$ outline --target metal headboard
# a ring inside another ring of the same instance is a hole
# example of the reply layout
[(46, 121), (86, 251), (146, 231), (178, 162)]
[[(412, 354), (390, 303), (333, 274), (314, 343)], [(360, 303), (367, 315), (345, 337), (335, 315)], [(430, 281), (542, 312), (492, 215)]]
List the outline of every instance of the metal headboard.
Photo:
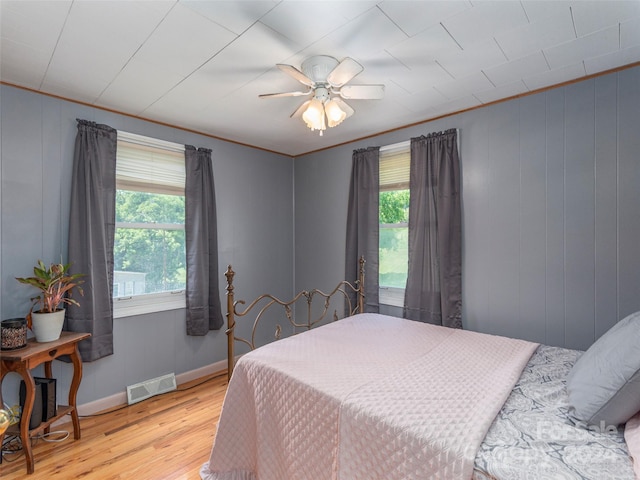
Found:
[[(247, 304), (242, 300), (235, 300), (233, 281), (235, 274), (230, 264), (225, 274), (227, 281), (226, 293), (227, 297), (227, 316), (228, 376), (230, 380), (235, 363), (235, 356), (234, 349), (236, 341), (244, 343), (252, 350), (256, 348), (255, 339), (257, 327), (266, 312), (278, 306), (284, 310), (286, 319), (292, 327), (310, 329), (315, 325), (325, 319), (329, 310), (331, 299), (335, 296), (343, 298), (346, 304), (344, 317), (364, 312), (364, 270), (365, 260), (362, 256), (359, 260), (359, 278), (354, 282), (343, 280), (329, 293), (316, 289), (310, 291), (304, 290), (300, 292), (288, 301), (283, 301), (270, 294), (262, 294), (254, 300), (243, 310), (239, 310), (237, 306)], [(250, 339), (241, 338), (235, 335), (236, 317), (243, 317), (252, 312), (255, 307), (257, 312), (253, 322)], [(302, 297), (306, 298), (307, 306), (307, 312), (306, 321), (300, 322), (294, 318), (292, 308)], [(324, 304), (320, 313), (314, 317), (312, 309), (313, 300), (317, 297), (324, 299)], [(278, 323), (276, 327), (275, 338), (280, 339), (282, 328)], [(335, 309), (332, 316), (334, 321), (340, 319)], [(257, 305), (266, 299), (266, 304), (257, 309)], [(357, 295), (354, 306), (352, 301), (353, 294)]]

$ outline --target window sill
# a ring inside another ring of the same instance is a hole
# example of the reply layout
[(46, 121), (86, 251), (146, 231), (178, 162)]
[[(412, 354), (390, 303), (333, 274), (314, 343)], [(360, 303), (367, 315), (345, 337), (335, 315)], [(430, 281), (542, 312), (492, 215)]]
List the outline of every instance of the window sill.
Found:
[(404, 298), (405, 290), (401, 288), (391, 287), (384, 287), (380, 286), (379, 289), (379, 302), (380, 304), (398, 307), (404, 307)]
[(113, 318), (120, 318), (157, 312), (186, 308), (186, 298), (184, 290), (180, 291), (122, 297), (115, 297), (113, 300)]

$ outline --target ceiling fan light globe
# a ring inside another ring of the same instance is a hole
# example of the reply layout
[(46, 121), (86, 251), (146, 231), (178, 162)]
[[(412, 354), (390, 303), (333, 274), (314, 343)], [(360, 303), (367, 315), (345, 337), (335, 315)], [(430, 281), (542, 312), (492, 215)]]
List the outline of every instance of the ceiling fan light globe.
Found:
[(339, 125), (346, 117), (346, 113), (340, 107), (336, 101), (332, 100), (326, 103), (325, 108), (329, 128)]
[(324, 109), (322, 103), (316, 99), (312, 99), (302, 116), (308, 128), (315, 130), (324, 130)]

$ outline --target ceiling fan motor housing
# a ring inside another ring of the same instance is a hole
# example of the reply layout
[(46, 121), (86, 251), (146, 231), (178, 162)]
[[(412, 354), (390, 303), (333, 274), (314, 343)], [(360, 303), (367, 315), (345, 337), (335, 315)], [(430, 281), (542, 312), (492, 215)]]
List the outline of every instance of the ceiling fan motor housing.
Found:
[(339, 63), (339, 61), (332, 56), (318, 55), (317, 56), (313, 56), (305, 60), (301, 65), (302, 72), (310, 79), (318, 84), (326, 84), (328, 75), (330, 74)]
[(321, 101), (323, 103), (324, 103), (329, 100), (330, 96), (329, 90), (323, 86), (319, 86), (314, 89), (314, 98)]

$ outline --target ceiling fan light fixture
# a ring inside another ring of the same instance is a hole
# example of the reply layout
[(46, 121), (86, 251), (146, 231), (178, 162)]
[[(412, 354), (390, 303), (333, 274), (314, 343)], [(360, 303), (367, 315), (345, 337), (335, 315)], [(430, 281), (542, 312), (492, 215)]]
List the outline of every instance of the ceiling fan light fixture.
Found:
[(384, 95), (384, 85), (345, 85), (365, 69), (358, 62), (348, 57), (340, 61), (333, 57), (322, 55), (315, 55), (302, 62), (301, 70), (287, 64), (277, 64), (278, 68), (301, 83), (309, 87), (308, 91), (293, 91), (289, 92), (259, 95), (260, 98), (271, 98), (293, 96), (313, 96), (297, 108), (291, 117), (302, 117), (307, 127), (313, 131), (318, 130), (321, 137), (328, 126), (333, 127), (339, 125), (347, 118), (354, 114), (354, 109), (341, 99), (381, 99)]
[(308, 106), (302, 115), (302, 117), (306, 124), (309, 129), (313, 130), (319, 130), (321, 134), (324, 129), (326, 129), (325, 122), (325, 117), (324, 106), (320, 100), (314, 98), (310, 101)]
[(347, 117), (346, 112), (343, 111), (334, 99), (328, 101), (325, 105), (325, 110), (327, 118), (327, 122), (329, 127), (333, 127), (338, 125)]

